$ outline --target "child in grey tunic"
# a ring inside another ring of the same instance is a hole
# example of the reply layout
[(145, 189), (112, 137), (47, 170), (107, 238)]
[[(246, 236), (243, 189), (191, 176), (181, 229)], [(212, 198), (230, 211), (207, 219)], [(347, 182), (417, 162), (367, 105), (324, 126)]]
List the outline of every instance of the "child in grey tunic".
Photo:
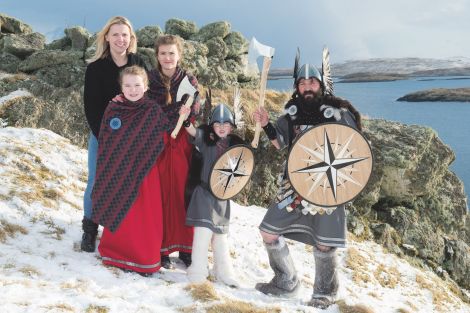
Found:
[[(209, 189), (209, 177), (212, 166), (223, 153), (232, 145), (244, 142), (239, 137), (230, 134), (235, 126), (233, 115), (226, 105), (220, 103), (213, 111), (208, 125), (203, 125), (196, 129), (193, 125), (189, 124), (186, 130), (194, 139), (193, 143), (202, 155), (203, 162), (201, 173), (201, 182), (195, 189), (191, 197), (187, 213), (186, 224), (194, 227), (194, 235), (192, 249), (192, 264), (187, 268), (188, 279), (194, 283), (204, 282), (208, 276), (208, 250), (211, 239), (214, 256), (214, 272), (216, 279), (232, 287), (238, 286), (238, 282), (233, 277), (227, 240), (230, 216), (230, 200), (218, 200)], [(183, 107), (179, 113), (187, 114)]]

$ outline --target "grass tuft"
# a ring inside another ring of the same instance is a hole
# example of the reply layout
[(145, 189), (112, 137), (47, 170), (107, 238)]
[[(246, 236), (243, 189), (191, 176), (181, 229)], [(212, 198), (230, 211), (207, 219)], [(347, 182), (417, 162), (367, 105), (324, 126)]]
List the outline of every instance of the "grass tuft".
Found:
[(7, 239), (9, 237), (13, 238), (18, 232), (22, 234), (28, 234), (28, 233), (27, 229), (22, 226), (15, 224), (10, 223), (7, 221), (1, 218), (0, 223), (0, 242), (4, 243)]
[(363, 304), (351, 305), (346, 304), (344, 300), (340, 300), (335, 303), (338, 305), (340, 313), (374, 313), (374, 312), (371, 308), (364, 305)]
[(261, 308), (254, 305), (250, 303), (238, 301), (229, 300), (223, 303), (218, 303), (210, 306), (206, 308), (206, 313), (280, 313), (281, 309), (277, 307), (271, 307)]
[(206, 283), (196, 284), (190, 284), (183, 289), (187, 291), (188, 291), (194, 300), (203, 302), (207, 302), (216, 300), (220, 300), (212, 284), (208, 282), (204, 282)]

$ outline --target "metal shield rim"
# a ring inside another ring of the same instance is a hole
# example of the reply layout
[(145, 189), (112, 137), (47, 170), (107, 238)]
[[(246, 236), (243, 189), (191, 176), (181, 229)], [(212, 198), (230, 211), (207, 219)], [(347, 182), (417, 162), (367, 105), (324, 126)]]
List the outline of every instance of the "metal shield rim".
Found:
[(292, 149), (297, 142), (310, 131), (314, 129), (314, 128), (318, 128), (327, 125), (339, 125), (351, 128), (359, 134), (364, 140), (369, 148), (371, 155), (371, 171), (364, 185), (364, 188), (357, 195), (350, 199), (346, 201), (333, 205), (327, 205), (315, 203), (307, 199), (301, 198), (306, 201), (316, 206), (320, 207), (331, 208), (335, 208), (339, 206), (344, 205), (355, 200), (366, 188), (370, 180), (375, 163), (375, 160), (372, 148), (369, 142), (366, 137), (362, 133), (362, 132), (355, 128), (349, 125), (340, 123), (332, 122), (326, 122), (328, 123), (323, 123), (316, 125), (309, 129), (305, 131), (298, 137), (294, 140), (292, 144), (288, 153), (286, 168), (287, 166), (287, 177), (292, 187), (296, 193), (300, 195), (298, 191), (295, 187), (290, 178), (289, 161), (291, 155)]
[[(219, 200), (229, 200), (237, 196), (245, 187), (251, 179), (253, 174), (255, 170), (255, 157), (253, 149), (248, 145), (242, 144), (235, 144), (237, 145), (230, 146), (214, 163), (211, 167), (208, 185), (209, 183), (209, 190), (213, 196)], [(240, 191), (231, 197), (227, 198), (221, 198), (215, 195), (210, 185), (211, 178), (214, 171), (214, 168), (217, 163), (222, 156), (229, 151), (239, 147), (243, 147), (250, 151), (251, 154), (253, 159), (253, 169), (250, 174), (245, 184), (240, 190)]]

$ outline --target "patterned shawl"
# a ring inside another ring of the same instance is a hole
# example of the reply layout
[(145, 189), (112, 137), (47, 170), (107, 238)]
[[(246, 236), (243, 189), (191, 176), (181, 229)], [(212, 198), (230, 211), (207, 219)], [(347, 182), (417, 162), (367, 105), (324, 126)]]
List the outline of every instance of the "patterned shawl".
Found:
[(156, 161), (163, 148), (163, 132), (175, 126), (168, 121), (176, 117), (162, 113), (162, 107), (149, 98), (145, 97), (137, 102), (125, 101), (121, 103), (110, 101), (103, 118), (99, 135), (96, 176), (92, 195), (93, 221), (106, 227), (113, 232), (117, 229), (136, 199), (140, 185)]

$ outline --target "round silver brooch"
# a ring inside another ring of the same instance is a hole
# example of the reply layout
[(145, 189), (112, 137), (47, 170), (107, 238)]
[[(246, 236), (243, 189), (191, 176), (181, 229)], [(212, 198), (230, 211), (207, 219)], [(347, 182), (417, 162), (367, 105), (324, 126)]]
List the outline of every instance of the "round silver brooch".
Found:
[(333, 117), (334, 113), (334, 109), (332, 108), (326, 108), (323, 113), (323, 114), (325, 118), (329, 118)]
[(116, 130), (120, 128), (122, 123), (120, 119), (116, 117), (115, 117), (110, 120), (110, 127), (114, 130)]

